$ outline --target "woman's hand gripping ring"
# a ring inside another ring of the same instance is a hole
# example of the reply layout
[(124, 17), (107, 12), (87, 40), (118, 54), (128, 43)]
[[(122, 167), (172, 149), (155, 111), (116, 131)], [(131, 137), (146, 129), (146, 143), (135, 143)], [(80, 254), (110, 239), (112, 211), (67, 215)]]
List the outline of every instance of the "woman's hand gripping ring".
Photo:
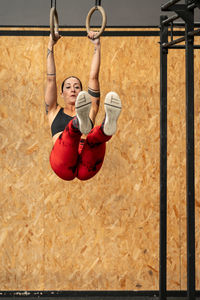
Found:
[(100, 12), (102, 16), (102, 25), (100, 31), (95, 35), (94, 39), (95, 39), (99, 38), (102, 34), (106, 26), (106, 22), (107, 20), (105, 12), (102, 6), (94, 6), (89, 12), (86, 19), (86, 28), (88, 35), (91, 30), (90, 27), (90, 23), (91, 17), (95, 10), (96, 12), (96, 10), (100, 11)]

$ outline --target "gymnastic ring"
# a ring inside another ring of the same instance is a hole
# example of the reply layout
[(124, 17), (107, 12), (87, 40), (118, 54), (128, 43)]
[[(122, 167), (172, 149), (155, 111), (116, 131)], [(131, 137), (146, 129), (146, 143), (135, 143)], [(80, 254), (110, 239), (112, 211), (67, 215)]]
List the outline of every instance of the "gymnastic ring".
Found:
[(102, 25), (100, 31), (95, 35), (94, 39), (95, 39), (99, 38), (102, 34), (106, 26), (106, 22), (107, 20), (105, 12), (102, 6), (94, 6), (89, 12), (86, 19), (86, 25), (87, 33), (89, 34), (90, 30), (91, 32), (90, 25), (90, 21), (91, 17), (94, 12), (94, 11), (99, 10), (102, 16)]
[(57, 11), (55, 7), (52, 7), (50, 11), (50, 29), (51, 35), (53, 40), (56, 41), (57, 39), (55, 33), (58, 33), (59, 31), (59, 27), (58, 16)]

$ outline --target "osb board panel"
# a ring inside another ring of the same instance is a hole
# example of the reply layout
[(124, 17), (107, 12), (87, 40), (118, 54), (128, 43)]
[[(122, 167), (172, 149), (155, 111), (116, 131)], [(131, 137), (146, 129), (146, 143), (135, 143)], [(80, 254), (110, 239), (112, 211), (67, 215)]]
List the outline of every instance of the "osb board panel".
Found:
[(43, 197), (42, 192), (38, 186), (44, 182), (42, 171), (43, 166), (38, 162), (48, 160), (42, 151), (42, 147), (38, 146), (40, 142), (37, 137), (43, 130), (45, 119), (42, 113), (42, 108), (43, 104), (40, 100), (43, 96), (43, 88), (41, 80), (43, 76), (43, 41), (39, 38), (36, 44), (34, 38), (29, 38), (20, 37), (16, 38), (1, 39), (1, 128), (1, 182), (2, 186), (1, 195), (1, 236), (0, 240), (1, 246), (1, 265), (0, 272), (2, 289), (19, 289), (23, 288), (27, 289), (34, 286), (38, 288), (42, 288), (44, 272), (43, 255), (44, 257), (43, 220), (44, 211), (43, 208)]
[[(143, 210), (144, 205), (149, 206), (148, 191), (153, 181), (150, 177), (158, 178), (158, 166), (155, 162), (154, 153), (156, 149), (156, 143), (150, 144), (150, 136), (143, 135), (149, 126), (149, 120), (155, 133), (154, 138), (158, 146), (159, 134), (156, 130), (158, 123), (158, 117), (155, 113), (159, 103), (154, 104), (152, 108), (148, 104), (149, 94), (153, 98), (149, 87), (148, 100), (144, 92), (132, 87), (139, 85), (138, 80), (144, 79), (144, 60), (130, 62), (124, 54), (124, 50), (129, 57), (132, 53), (125, 40), (115, 39), (111, 45), (109, 39), (102, 40), (102, 63), (100, 81), (101, 81), (102, 99), (108, 91), (115, 90), (121, 95), (124, 107), (129, 108), (124, 110), (119, 121), (119, 132), (108, 145), (105, 163), (97, 177), (86, 183), (82, 183), (77, 186), (78, 200), (76, 193), (70, 193), (68, 197), (72, 202), (65, 212), (67, 215), (62, 216), (61, 227), (65, 219), (66, 228), (70, 228), (68, 235), (64, 232), (60, 239), (52, 242), (52, 233), (60, 227), (55, 223), (55, 228), (51, 228), (52, 232), (45, 231), (50, 239), (47, 243), (52, 243), (53, 252), (57, 253), (63, 243), (75, 245), (69, 247), (67, 252), (64, 247), (57, 260), (62, 265), (65, 260), (64, 272), (58, 267), (55, 273), (55, 259), (51, 252), (46, 255), (50, 268), (46, 278), (45, 286), (49, 289), (56, 283), (56, 289), (61, 289), (63, 285), (71, 289), (145, 289), (144, 285), (150, 289), (157, 284), (157, 266), (158, 249), (157, 245), (152, 243), (149, 249), (148, 235), (153, 234), (154, 239), (158, 240), (158, 202), (156, 208), (150, 205), (148, 212)], [(69, 47), (76, 48), (77, 41), (75, 37), (68, 43), (61, 43), (56, 52), (56, 60), (69, 50), (69, 56), (60, 61), (60, 71), (58, 80), (61, 84), (64, 75), (74, 74), (74, 64), (81, 67), (76, 68), (76, 75), (82, 78), (84, 87), (87, 88), (87, 83), (91, 58), (93, 50), (89, 42), (84, 39), (79, 39), (79, 44), (82, 54), (78, 51), (73, 58)], [(66, 206), (66, 194), (61, 205), (61, 192), (58, 191), (58, 212), (63, 214), (63, 208), (59, 209)], [(136, 101), (137, 93), (141, 93), (140, 98), (142, 102), (147, 104), (141, 107), (141, 103)], [(158, 190), (155, 186), (153, 198), (158, 200)], [(97, 123), (103, 119), (103, 109), (101, 109)], [(52, 209), (50, 205), (48, 221), (52, 219)], [(142, 81), (143, 89), (148, 83), (148, 79)], [(138, 176), (138, 169), (143, 169), (144, 173)], [(149, 48), (145, 48), (143, 55), (147, 55)], [(154, 66), (149, 63), (149, 74)], [(139, 78), (131, 76), (138, 71)], [(136, 46), (143, 41), (136, 39)], [(141, 192), (145, 199), (141, 202)], [(154, 83), (153, 88), (156, 92), (157, 87)], [(122, 65), (127, 72), (122, 71)], [(154, 149), (148, 152), (148, 147)], [(126, 129), (122, 130), (123, 123)], [(48, 199), (52, 202), (52, 196)], [(128, 175), (132, 173), (133, 177)], [(149, 118), (145, 117), (149, 114)]]
[[(168, 69), (169, 73), (168, 80), (168, 225), (168, 262), (167, 267), (169, 271), (168, 276), (168, 289), (172, 286), (176, 289), (185, 288), (187, 277), (184, 276), (187, 275), (185, 268), (186, 264), (185, 241), (186, 234), (185, 225), (185, 208), (186, 204), (185, 199), (186, 188), (185, 177), (185, 157), (186, 153), (185, 148), (185, 71), (184, 73), (185, 58), (184, 51), (178, 51), (170, 50), (168, 57)], [(184, 256), (180, 256), (182, 252)]]
[[(0, 77), (1, 87), (1, 128), (1, 161), (2, 177), (0, 242), (1, 246), (0, 254), (1, 258), (0, 279), (2, 290), (149, 290), (158, 289), (159, 255), (159, 53), (158, 38), (150, 37), (102, 38), (102, 61), (100, 77), (102, 101), (109, 90), (114, 90), (120, 94), (123, 104), (123, 111), (119, 120), (118, 132), (107, 145), (107, 151), (103, 167), (94, 178), (86, 182), (81, 182), (76, 179), (71, 182), (62, 181), (51, 171), (49, 163), (49, 155), (52, 146), (50, 132), (44, 111), (44, 95), (47, 37), (1, 37), (0, 43), (1, 69)], [(168, 148), (169, 208), (168, 289), (186, 288), (185, 268), (186, 262), (184, 245), (185, 239), (185, 152), (184, 93), (183, 60), (178, 52), (172, 52), (170, 73), (173, 73), (174, 66), (179, 75), (170, 75), (169, 83), (171, 83), (169, 106), (169, 143)], [(64, 77), (73, 74), (81, 78), (86, 90), (93, 47), (86, 38), (68, 37), (60, 40), (55, 52), (57, 69), (58, 89)], [(104, 112), (102, 104), (97, 120), (97, 125), (103, 118)], [(199, 205), (197, 205), (197, 225), (199, 216)], [(200, 277), (197, 268), (197, 284)], [(196, 107), (196, 117), (200, 110)], [(199, 144), (199, 135), (197, 131), (197, 139)], [(196, 155), (199, 162), (199, 151)], [(199, 93), (197, 85), (195, 93)], [(199, 192), (197, 188), (197, 204)], [(197, 238), (197, 254), (199, 250)]]
[[(168, 288), (170, 289), (172, 284), (178, 289), (187, 289), (187, 249), (186, 245), (187, 241), (186, 228), (186, 135), (185, 112), (186, 108), (185, 99), (185, 52), (182, 50), (170, 50), (168, 57), (168, 143), (168, 232), (168, 251), (168, 270), (170, 270), (168, 276)], [(198, 183), (199, 177), (199, 166), (200, 162), (199, 155), (199, 144), (200, 140), (199, 129), (199, 113), (200, 109), (199, 102), (200, 95), (199, 82), (199, 71), (198, 69), (200, 56), (198, 51), (194, 50), (195, 80), (195, 138), (195, 185), (196, 199), (195, 203), (196, 207), (196, 288), (199, 288), (200, 269), (199, 268), (199, 221), (199, 187)], [(180, 255), (180, 266), (175, 262), (179, 255)], [(195, 38), (196, 45), (200, 42), (199, 38)], [(177, 251), (178, 247), (179, 249), (179, 254)]]

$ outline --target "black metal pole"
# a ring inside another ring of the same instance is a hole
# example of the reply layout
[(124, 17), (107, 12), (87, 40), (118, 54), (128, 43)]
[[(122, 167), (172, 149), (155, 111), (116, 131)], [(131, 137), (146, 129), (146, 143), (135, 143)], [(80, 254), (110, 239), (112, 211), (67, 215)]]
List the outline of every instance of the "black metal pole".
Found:
[(169, 8), (173, 5), (180, 1), (181, 0), (170, 0), (170, 1), (161, 6), (161, 10), (163, 11), (168, 9)]
[[(177, 45), (179, 46), (175, 46), (169, 47), (170, 51), (172, 48), (172, 50), (175, 49), (185, 49), (186, 48), (185, 45)], [(194, 49), (200, 49), (200, 45), (194, 45)]]
[(200, 29), (196, 29), (198, 30), (194, 30), (190, 32), (188, 32), (189, 37), (190, 36), (194, 36), (200, 33)]
[(166, 285), (167, 265), (166, 261), (167, 251), (167, 59), (168, 49), (162, 47), (163, 43), (168, 43), (168, 27), (163, 25), (163, 21), (168, 17), (164, 16), (161, 16), (160, 19), (161, 28), (160, 33), (160, 242), (159, 265), (159, 300), (166, 300)]
[(194, 155), (194, 37), (188, 35), (188, 33), (194, 31), (194, 10), (190, 10), (188, 13), (188, 20), (186, 23), (185, 33), (186, 37), (186, 175), (187, 213), (187, 294), (188, 300), (195, 300), (195, 175), (194, 168), (195, 170)]
[[(51, 8), (54, 7), (56, 8), (56, 0), (52, 1), (54, 0), (51, 0)], [(54, 3), (53, 4), (53, 2), (54, 2)]]
[(190, 9), (194, 9), (198, 7), (200, 10), (200, 1), (198, 0), (194, 0), (192, 1), (188, 1), (187, 8)]
[(179, 38), (170, 42), (166, 43), (163, 43), (163, 47), (169, 47), (179, 43), (185, 41), (185, 37), (180, 37), (182, 38)]
[(95, 6), (101, 6), (101, 0), (96, 0), (95, 2)]
[(178, 15), (174, 15), (172, 16), (167, 19), (163, 21), (163, 25), (166, 25), (178, 19), (179, 18), (180, 18)]
[(196, 3), (191, 3), (193, 4), (188, 5), (188, 9), (193, 9), (197, 7)]
[(171, 43), (174, 39), (174, 33), (173, 26), (173, 22), (171, 22), (170, 27), (171, 32), (170, 33), (171, 39)]

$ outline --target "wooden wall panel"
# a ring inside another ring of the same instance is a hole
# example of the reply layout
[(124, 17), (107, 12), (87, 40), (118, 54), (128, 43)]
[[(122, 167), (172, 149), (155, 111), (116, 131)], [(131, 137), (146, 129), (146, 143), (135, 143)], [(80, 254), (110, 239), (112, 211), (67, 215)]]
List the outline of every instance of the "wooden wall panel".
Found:
[[(85, 183), (78, 180), (66, 182), (58, 178), (50, 168), (49, 155), (52, 145), (50, 132), (44, 109), (44, 98), (47, 37), (0, 37), (0, 78), (1, 86), (0, 95), (1, 105), (0, 109), (1, 123), (0, 127), (1, 151), (2, 188), (0, 210), (0, 233), (1, 257), (0, 280), (1, 290), (158, 290), (159, 254), (159, 89), (159, 37), (102, 37), (102, 61), (100, 77), (102, 102), (97, 120), (97, 125), (104, 119), (103, 100), (107, 92), (114, 90), (121, 96), (123, 107), (117, 133), (107, 145), (107, 151), (103, 167), (95, 177)], [(169, 114), (168, 173), (169, 185), (168, 192), (169, 200), (168, 209), (169, 213), (168, 224), (170, 232), (168, 239), (168, 289), (186, 289), (185, 228), (185, 130), (184, 53), (170, 51), (169, 66)], [(63, 79), (72, 74), (81, 78), (86, 90), (93, 47), (85, 37), (65, 37), (60, 40), (55, 52), (59, 90)], [(199, 103), (199, 81), (195, 91), (197, 105), (195, 106), (197, 147), (197, 180), (197, 256), (199, 256), (199, 189), (198, 185), (199, 173)], [(197, 263), (197, 288), (199, 288), (200, 271)], [(196, 61), (200, 61), (199, 55), (196, 51)], [(58, 101), (63, 105), (61, 96)]]
[[(185, 214), (186, 201), (185, 196), (186, 191), (185, 174), (185, 158), (186, 154), (185, 147), (185, 74), (184, 70), (185, 60), (184, 50), (179, 51), (170, 49), (168, 57), (168, 69), (169, 73), (168, 80), (168, 265), (167, 263), (168, 271), (168, 289), (173, 286), (174, 289), (178, 289), (182, 288), (185, 289), (186, 280), (185, 276), (186, 272), (185, 268), (186, 264), (185, 253)], [(182, 255), (183, 260), (181, 262), (181, 251), (183, 256)], [(184, 279), (180, 277), (184, 275)]]
[(0, 251), (1, 259), (1, 289), (7, 290), (18, 289), (43, 288), (43, 278), (44, 272), (40, 271), (44, 269), (43, 260), (43, 250), (44, 246), (43, 231), (43, 219), (44, 215), (43, 206), (43, 196), (41, 191), (38, 187), (43, 181), (44, 174), (41, 173), (42, 167), (40, 163), (40, 142), (38, 138), (43, 130), (44, 118), (41, 110), (43, 90), (42, 82), (43, 72), (43, 39), (39, 37), (36, 44), (33, 38), (17, 37), (10, 37), (8, 38), (1, 38), (1, 147), (1, 182), (2, 186), (1, 203), (1, 253)]

